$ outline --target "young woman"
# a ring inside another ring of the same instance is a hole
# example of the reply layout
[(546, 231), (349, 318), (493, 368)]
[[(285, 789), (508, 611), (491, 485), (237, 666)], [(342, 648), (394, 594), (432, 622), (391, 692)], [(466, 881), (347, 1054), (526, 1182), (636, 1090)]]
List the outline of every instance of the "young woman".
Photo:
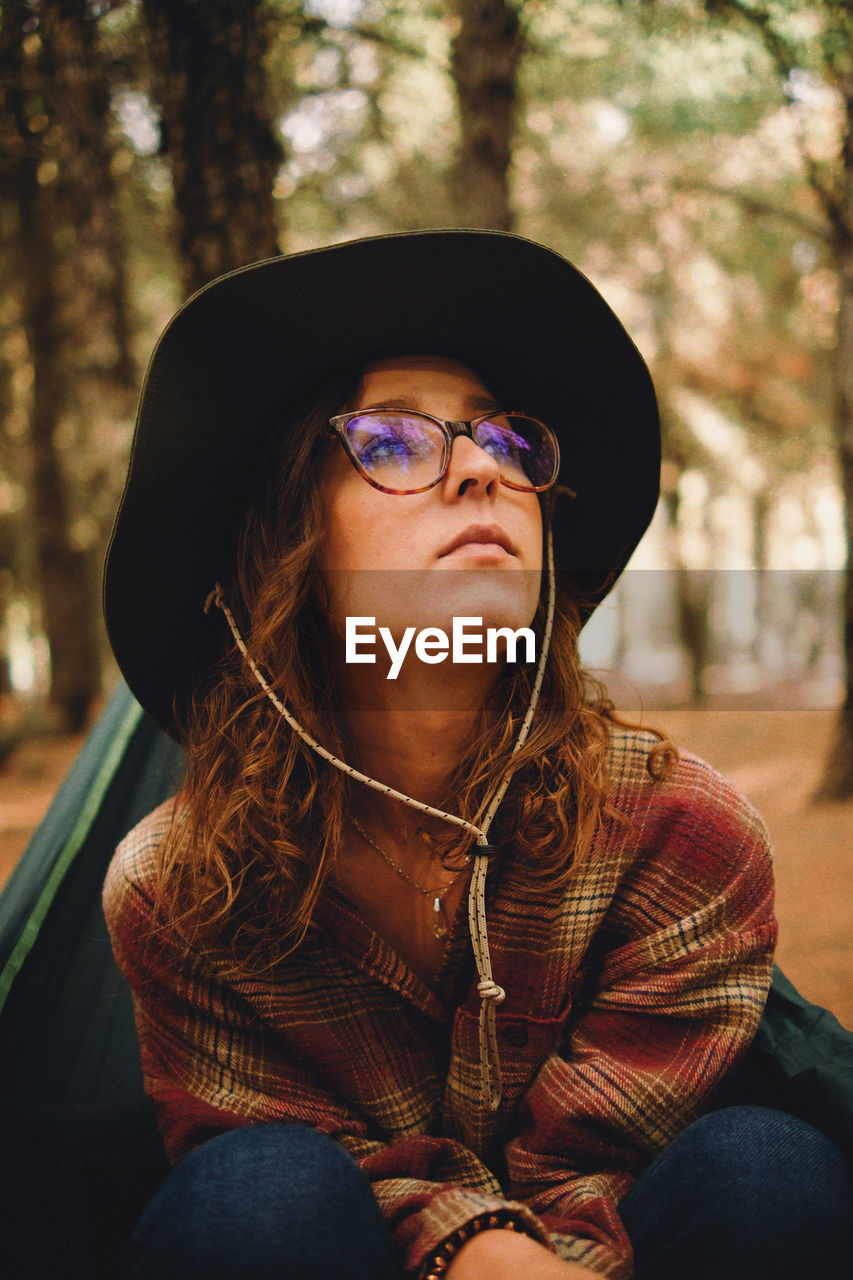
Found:
[(136, 696), (188, 748), (189, 772), (180, 795), (148, 817), (121, 845), (106, 881), (105, 904), (117, 957), (134, 990), (145, 1077), (175, 1169), (139, 1222), (126, 1264), (129, 1276), (513, 1278), (841, 1276), (846, 1262), (850, 1183), (830, 1141), (792, 1117), (755, 1107), (714, 1111), (714, 1094), (750, 1043), (767, 996), (775, 935), (769, 850), (760, 820), (711, 768), (651, 733), (621, 724), (578, 667), (577, 633), (637, 544), (655, 506), (660, 448), (653, 391), (642, 359), (600, 296), (572, 266), (542, 246), (498, 233), (444, 231), (376, 238), (254, 265), (215, 282), (185, 305), (161, 339), (147, 374), (130, 471), (108, 561), (105, 608), (117, 658)]

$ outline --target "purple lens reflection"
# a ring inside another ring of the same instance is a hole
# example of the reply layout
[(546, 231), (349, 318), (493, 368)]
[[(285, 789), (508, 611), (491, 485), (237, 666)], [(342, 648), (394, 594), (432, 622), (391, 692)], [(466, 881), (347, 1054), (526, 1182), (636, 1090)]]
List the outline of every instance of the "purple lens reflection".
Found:
[(347, 425), (347, 441), (361, 467), (376, 482), (391, 488), (420, 487), (437, 479), (441, 469), (444, 447), (444, 437), (440, 427), (426, 419), (398, 413), (373, 413), (353, 418)]
[(551, 438), (538, 421), (518, 415), (498, 415), (477, 425), (476, 432), (477, 443), (500, 465), (501, 475), (512, 482), (540, 487), (549, 483), (554, 477), (556, 457)]

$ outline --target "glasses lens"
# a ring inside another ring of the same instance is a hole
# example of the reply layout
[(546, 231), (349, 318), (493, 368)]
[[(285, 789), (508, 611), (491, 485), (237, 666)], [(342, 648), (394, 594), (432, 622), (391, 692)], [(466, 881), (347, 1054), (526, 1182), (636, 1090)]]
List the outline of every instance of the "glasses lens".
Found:
[(478, 424), (475, 430), (476, 442), (500, 465), (501, 477), (514, 486), (527, 489), (540, 489), (548, 487), (556, 478), (559, 460), (555, 437), (547, 427), (536, 419), (521, 415), (496, 414)]
[(353, 418), (346, 425), (346, 441), (359, 466), (374, 483), (384, 488), (400, 492), (415, 491), (432, 485), (440, 476), (445, 450), (445, 435), (437, 424), (416, 414), (372, 411)]

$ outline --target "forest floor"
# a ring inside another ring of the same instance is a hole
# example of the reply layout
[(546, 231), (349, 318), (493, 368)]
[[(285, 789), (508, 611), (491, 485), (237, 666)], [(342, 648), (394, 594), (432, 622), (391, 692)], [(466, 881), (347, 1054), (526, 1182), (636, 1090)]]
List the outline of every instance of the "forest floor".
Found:
[[(776, 854), (778, 915), (780, 920), (779, 963), (806, 997), (831, 1009), (845, 1026), (853, 1029), (853, 802), (813, 804), (812, 799), (830, 743), (835, 716), (827, 710), (700, 709), (646, 713), (646, 721), (667, 730), (680, 746), (705, 757), (745, 793), (763, 815), (771, 833)], [(79, 750), (82, 737), (45, 737), (23, 741), (0, 764), (0, 886), (5, 881)]]

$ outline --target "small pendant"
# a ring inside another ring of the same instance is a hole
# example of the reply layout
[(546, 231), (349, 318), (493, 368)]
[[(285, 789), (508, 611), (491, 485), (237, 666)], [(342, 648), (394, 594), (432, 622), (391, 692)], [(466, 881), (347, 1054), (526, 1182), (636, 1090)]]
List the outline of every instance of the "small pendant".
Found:
[(433, 908), (434, 912), (433, 929), (434, 936), (438, 939), (445, 937), (447, 933), (447, 926), (443, 912), (440, 898), (437, 895), (434, 899)]

